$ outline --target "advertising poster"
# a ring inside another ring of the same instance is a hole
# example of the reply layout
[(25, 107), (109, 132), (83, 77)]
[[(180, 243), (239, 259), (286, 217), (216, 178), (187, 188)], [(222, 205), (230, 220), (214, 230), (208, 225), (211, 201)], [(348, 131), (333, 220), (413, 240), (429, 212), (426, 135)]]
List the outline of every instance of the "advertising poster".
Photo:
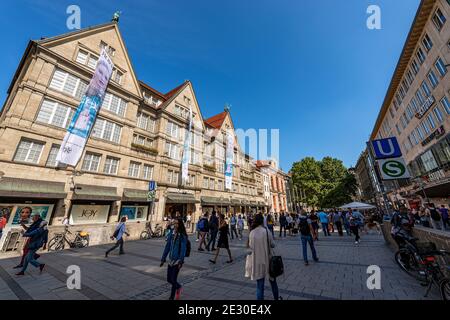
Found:
[(70, 224), (83, 224), (102, 223), (106, 223), (109, 215), (110, 205), (87, 205), (82, 204), (78, 205), (73, 205), (70, 216)]
[(42, 219), (45, 220), (49, 221), (51, 213), (53, 209), (53, 205), (29, 205), (21, 204), (23, 205), (18, 205), (13, 219), (11, 223), (12, 226), (16, 226), (20, 225), (20, 221), (23, 220), (27, 220), (25, 221), (31, 222), (31, 220), (29, 216), (22, 216), (21, 213), (23, 208), (26, 207), (31, 207), (33, 213), (35, 212), (39, 213)]
[(88, 138), (97, 116), (98, 112), (103, 100), (107, 86), (111, 77), (114, 65), (105, 50), (103, 50), (98, 61), (94, 74), (77, 110), (74, 115), (59, 151), (56, 159), (58, 163), (76, 166), (81, 156)]

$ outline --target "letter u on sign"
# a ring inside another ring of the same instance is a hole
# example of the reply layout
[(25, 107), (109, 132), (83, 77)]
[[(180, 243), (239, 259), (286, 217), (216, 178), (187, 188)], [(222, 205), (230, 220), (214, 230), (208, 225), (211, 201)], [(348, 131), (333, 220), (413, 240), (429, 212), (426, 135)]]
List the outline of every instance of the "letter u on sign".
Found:
[(397, 158), (402, 156), (401, 150), (397, 140), (394, 136), (390, 138), (383, 139), (379, 140), (376, 140), (372, 141), (372, 145), (374, 153), (376, 159)]

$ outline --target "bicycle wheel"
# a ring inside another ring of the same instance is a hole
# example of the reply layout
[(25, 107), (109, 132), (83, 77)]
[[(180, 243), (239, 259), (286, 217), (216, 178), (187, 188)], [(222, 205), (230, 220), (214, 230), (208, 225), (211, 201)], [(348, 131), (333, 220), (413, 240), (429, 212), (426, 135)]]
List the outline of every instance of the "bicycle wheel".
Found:
[(49, 242), (48, 247), (48, 251), (58, 251), (64, 249), (64, 241), (62, 237), (60, 236), (54, 236)]
[(89, 236), (86, 236), (82, 237), (78, 235), (74, 241), (74, 247), (77, 248), (83, 248), (88, 246), (89, 242)]
[(419, 263), (413, 254), (409, 250), (405, 249), (399, 249), (395, 254), (395, 260), (402, 270), (411, 276), (420, 281), (426, 281), (426, 275), (423, 268), (421, 268)]
[(450, 300), (450, 279), (448, 278), (444, 278), (440, 283), (440, 289), (442, 300), (446, 301)]
[(144, 230), (141, 234), (140, 237), (141, 240), (147, 240), (151, 237), (150, 236), (148, 232)]

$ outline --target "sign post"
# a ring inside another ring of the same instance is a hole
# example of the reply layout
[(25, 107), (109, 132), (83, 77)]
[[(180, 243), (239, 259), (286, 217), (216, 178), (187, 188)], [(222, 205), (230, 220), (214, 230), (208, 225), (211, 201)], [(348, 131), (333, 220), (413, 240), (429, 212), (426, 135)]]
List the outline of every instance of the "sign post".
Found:
[(150, 181), (149, 180), (149, 184), (147, 196), (147, 201), (150, 202), (150, 221), (151, 221), (153, 216), (154, 202), (155, 202), (157, 185), (156, 181), (152, 181), (154, 180)]

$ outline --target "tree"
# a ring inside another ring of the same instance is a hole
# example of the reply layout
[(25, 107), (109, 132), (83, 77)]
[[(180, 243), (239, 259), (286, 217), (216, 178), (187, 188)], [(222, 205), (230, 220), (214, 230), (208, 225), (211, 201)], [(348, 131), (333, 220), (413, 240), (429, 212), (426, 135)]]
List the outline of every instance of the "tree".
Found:
[(356, 180), (353, 174), (349, 173), (342, 161), (331, 157), (324, 157), (320, 162), (311, 157), (307, 157), (298, 162), (294, 163), (291, 170), (293, 183), (296, 187), (301, 188), (305, 193), (305, 202), (311, 206), (316, 206), (324, 208), (329, 208), (336, 207), (351, 201), (352, 197), (356, 194), (357, 184)]

